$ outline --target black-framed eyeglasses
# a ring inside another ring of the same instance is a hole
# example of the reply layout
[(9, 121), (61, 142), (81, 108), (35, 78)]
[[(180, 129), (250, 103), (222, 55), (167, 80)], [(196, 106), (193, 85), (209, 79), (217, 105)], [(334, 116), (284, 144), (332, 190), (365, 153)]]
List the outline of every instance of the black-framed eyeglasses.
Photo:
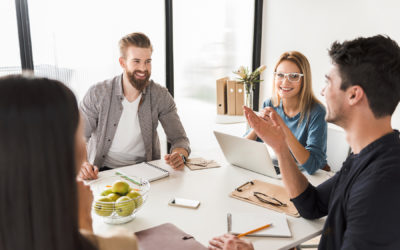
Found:
[(245, 183), (237, 188), (235, 189), (239, 192), (242, 192), (244, 187), (248, 185), (249, 183), (251, 186), (255, 184), (254, 183), (253, 181), (249, 181)]
[(299, 82), (300, 80), (304, 75), (300, 73), (290, 73), (274, 72), (274, 76), (276, 81), (283, 81), (285, 77), (291, 82)]
[(288, 205), (284, 203), (275, 198), (260, 192), (254, 192), (253, 195), (260, 201), (264, 203), (269, 204), (275, 206), (281, 207), (285, 207)]

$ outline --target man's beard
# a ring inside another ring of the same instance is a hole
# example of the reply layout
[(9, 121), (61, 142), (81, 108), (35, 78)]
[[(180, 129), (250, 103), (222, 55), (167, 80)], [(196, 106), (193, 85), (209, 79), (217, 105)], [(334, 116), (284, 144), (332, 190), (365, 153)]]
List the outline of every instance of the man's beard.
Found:
[[(131, 85), (139, 91), (143, 91), (143, 90), (147, 85), (149, 81), (150, 75), (148, 71), (147, 70), (145, 71), (136, 70), (132, 72), (126, 71), (127, 76)], [(135, 77), (135, 73), (138, 73), (136, 72), (143, 73), (146, 75), (145, 79), (138, 79)]]

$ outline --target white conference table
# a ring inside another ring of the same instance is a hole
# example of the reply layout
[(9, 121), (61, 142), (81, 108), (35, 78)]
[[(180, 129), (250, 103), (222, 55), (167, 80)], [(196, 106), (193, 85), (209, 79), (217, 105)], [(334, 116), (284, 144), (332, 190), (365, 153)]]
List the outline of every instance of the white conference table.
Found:
[[(237, 187), (250, 180), (256, 179), (276, 184), (283, 185), (281, 180), (271, 178), (227, 164), (220, 151), (212, 150), (206, 154), (200, 155), (194, 153), (191, 157), (202, 156), (208, 159), (216, 159), (222, 166), (217, 168), (193, 171), (185, 167), (184, 171), (175, 171), (165, 164), (165, 168), (171, 172), (169, 177), (152, 182), (148, 198), (146, 202), (133, 221), (120, 225), (110, 225), (103, 222), (99, 216), (93, 214), (93, 228), (95, 233), (105, 234), (114, 227), (123, 227), (134, 232), (169, 222), (174, 224), (187, 233), (192, 235), (204, 245), (208, 247), (208, 242), (212, 237), (227, 233), (227, 212), (241, 212), (271, 215), (277, 212), (230, 197), (229, 194)], [(254, 237), (247, 237), (254, 245), (255, 249), (287, 249), (298, 245), (320, 234), (326, 218), (309, 220), (287, 216), (289, 226), (292, 233), (292, 238)], [(174, 197), (199, 200), (202, 204), (196, 209), (169, 206), (168, 202)], [(316, 185), (329, 178), (329, 173), (319, 170), (313, 176), (307, 175), (307, 177), (312, 184)]]
[[(229, 165), (223, 158), (220, 151), (207, 152), (207, 159), (215, 159), (223, 166), (216, 168), (193, 171), (187, 168), (182, 171), (175, 171), (165, 164), (165, 168), (171, 172), (169, 177), (152, 182), (148, 198), (146, 202), (133, 221), (120, 225), (110, 225), (103, 222), (101, 218), (93, 214), (93, 228), (95, 233), (105, 234), (114, 227), (123, 227), (133, 232), (145, 229), (169, 222), (174, 224), (187, 233), (192, 235), (206, 247), (211, 238), (227, 232), (227, 212), (241, 212), (271, 215), (277, 212), (229, 197), (229, 195), (235, 188), (250, 180), (257, 179), (276, 184), (283, 185), (281, 180), (271, 178), (243, 169)], [(320, 234), (326, 218), (309, 220), (287, 216), (289, 226), (292, 233), (292, 238), (254, 237), (247, 237), (254, 245), (255, 249), (287, 249), (298, 245)], [(169, 206), (168, 202), (174, 197), (199, 200), (202, 204), (196, 209)], [(312, 184), (316, 185), (329, 178), (329, 173), (319, 170), (313, 176), (307, 175), (307, 177)], [(201, 156), (194, 153), (192, 157)]]

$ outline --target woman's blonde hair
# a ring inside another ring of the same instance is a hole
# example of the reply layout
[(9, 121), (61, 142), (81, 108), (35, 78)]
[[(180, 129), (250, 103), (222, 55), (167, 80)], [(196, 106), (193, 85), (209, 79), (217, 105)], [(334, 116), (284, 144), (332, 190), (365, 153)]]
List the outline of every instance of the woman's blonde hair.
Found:
[[(312, 89), (312, 81), (311, 70), (310, 65), (306, 57), (301, 53), (297, 51), (289, 51), (282, 54), (279, 59), (275, 66), (274, 71), (275, 73), (277, 68), (282, 61), (290, 61), (296, 64), (300, 71), (303, 75), (302, 79), (302, 83), (299, 95), (300, 114), (300, 120), (299, 124), (302, 123), (305, 118), (309, 119), (308, 118), (311, 110), (315, 104), (322, 104), (315, 96)], [(272, 102), (273, 106), (277, 107), (280, 103), (281, 99), (276, 88), (275, 83), (275, 76), (273, 79)]]

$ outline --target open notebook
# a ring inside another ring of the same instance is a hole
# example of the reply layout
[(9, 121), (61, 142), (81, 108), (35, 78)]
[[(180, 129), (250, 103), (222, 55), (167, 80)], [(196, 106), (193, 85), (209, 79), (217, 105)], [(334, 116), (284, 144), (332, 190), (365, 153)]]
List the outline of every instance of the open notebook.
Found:
[(285, 214), (276, 213), (270, 214), (239, 213), (228, 213), (227, 217), (228, 225), (228, 233), (236, 235), (247, 232), (271, 223), (272, 225), (269, 227), (254, 233), (246, 236), (273, 237), (292, 237), (291, 232), (288, 225), (287, 219)]
[(146, 179), (150, 182), (169, 176), (169, 172), (160, 166), (160, 162), (158, 161), (154, 161), (150, 162), (144, 162), (137, 164), (129, 166), (116, 168), (111, 170), (100, 172), (99, 173), (99, 178), (105, 177), (107, 176), (114, 175), (116, 171), (117, 172), (121, 173), (122, 175), (129, 176), (134, 176)]

